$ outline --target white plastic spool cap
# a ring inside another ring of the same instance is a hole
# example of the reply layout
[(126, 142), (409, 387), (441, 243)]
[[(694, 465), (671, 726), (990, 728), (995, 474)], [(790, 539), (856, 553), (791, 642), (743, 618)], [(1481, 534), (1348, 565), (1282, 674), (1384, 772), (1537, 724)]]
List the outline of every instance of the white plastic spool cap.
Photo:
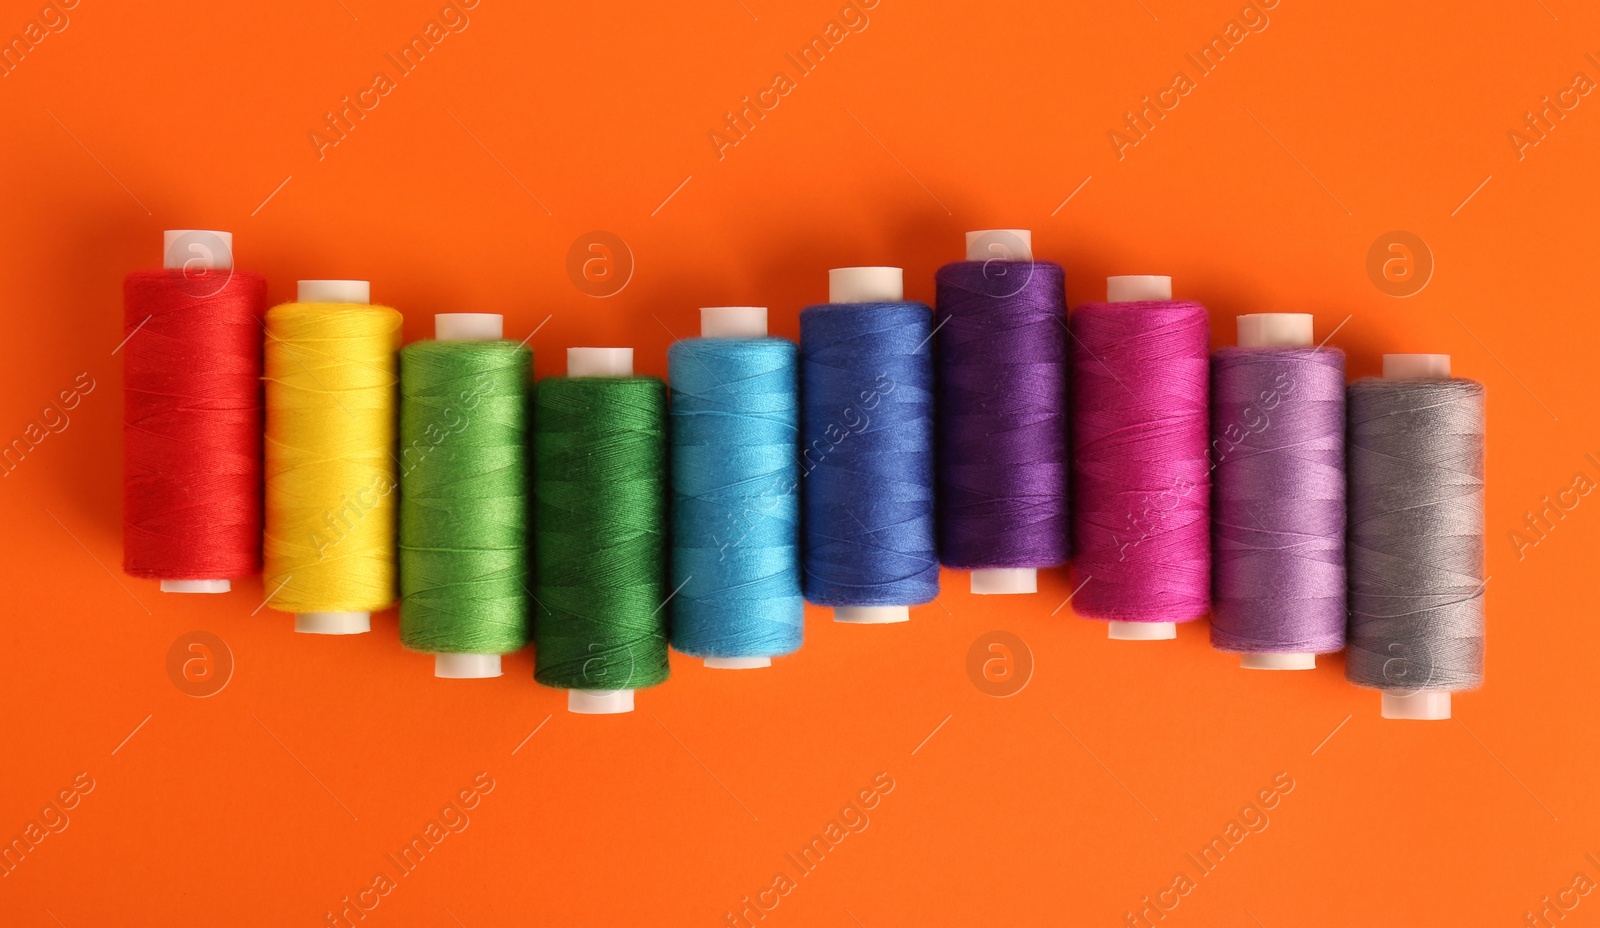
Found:
[[(904, 297), (903, 269), (880, 265), (829, 269), (829, 303), (839, 304), (879, 302), (902, 302)], [(909, 605), (877, 605), (873, 606), (843, 606), (833, 608), (835, 621), (853, 624), (889, 624), (909, 621)]]
[(568, 711), (577, 714), (619, 714), (634, 711), (634, 690), (583, 690), (573, 689), (568, 691)]
[(299, 280), (297, 284), (297, 301), (303, 303), (333, 303), (370, 304), (370, 282), (363, 280)]
[(598, 377), (625, 378), (633, 376), (633, 348), (596, 348), (576, 347), (567, 349), (567, 377)]
[[(498, 341), (503, 335), (503, 315), (486, 313), (435, 313), (435, 340), (440, 341)], [(458, 679), (483, 679), (501, 676), (501, 655), (486, 653), (435, 653), (435, 678)]]
[(1281, 652), (1271, 652), (1267, 653), (1240, 653), (1240, 666), (1245, 669), (1268, 670), (1315, 670), (1315, 653)]
[[(233, 239), (232, 233), (214, 230), (164, 230), (163, 235), (163, 269), (227, 270), (233, 267), (232, 253)], [(186, 247), (177, 247), (187, 240), (190, 244)]]
[(1256, 313), (1239, 315), (1236, 320), (1239, 347), (1250, 348), (1277, 348), (1310, 347), (1313, 342), (1313, 315), (1308, 313)]
[(366, 633), (370, 631), (370, 612), (311, 612), (295, 614), (295, 631), (301, 633), (332, 635), (346, 635)]
[(741, 306), (725, 306), (721, 307), (704, 307), (700, 309), (701, 319), (701, 336), (709, 338), (760, 338), (768, 335), (768, 311), (766, 307)]
[[(304, 303), (339, 303), (370, 304), (370, 282), (357, 280), (299, 280), (297, 284), (297, 301)], [(334, 635), (362, 634), (370, 631), (370, 612), (342, 611), (301, 613), (295, 615), (295, 631), (301, 633)]]
[(162, 579), (160, 583), (160, 591), (173, 593), (214, 594), (231, 592), (231, 581), (227, 579), (208, 579), (180, 580)]
[[(1381, 693), (1382, 718), (1390, 719), (1421, 720), (1442, 720), (1451, 718), (1451, 692), (1441, 690), (1427, 690), (1417, 691), (1392, 690)], [(1383, 379), (1442, 379), (1450, 377), (1450, 354), (1384, 354), (1383, 359)]]
[[(739, 306), (735, 307), (704, 307), (700, 309), (701, 319), (701, 336), (709, 338), (760, 338), (768, 335), (768, 311), (766, 307)], [(706, 667), (714, 669), (756, 669), (769, 667), (772, 661), (766, 657), (708, 657), (703, 660)]]
[[(222, 270), (232, 268), (232, 233), (210, 230), (165, 230), (163, 234), (163, 268), (168, 269)], [(160, 591), (173, 593), (214, 594), (231, 592), (231, 581), (227, 579), (162, 579), (160, 583)], [(197, 243), (186, 249), (176, 247), (185, 239), (193, 239)], [(217, 247), (203, 247), (199, 243), (205, 241), (215, 242)]]
[(903, 269), (898, 267), (868, 266), (829, 269), (829, 303), (839, 304), (879, 302), (900, 302), (904, 300)]
[(1171, 277), (1160, 275), (1123, 275), (1107, 277), (1107, 302), (1113, 303), (1145, 301), (1160, 301), (1171, 300)]
[(1388, 719), (1437, 721), (1451, 718), (1451, 692), (1438, 690), (1413, 691), (1385, 691), (1382, 695), (1382, 717)]
[(853, 624), (889, 624), (909, 621), (909, 605), (879, 605), (877, 606), (843, 606), (833, 608), (835, 621)]
[(967, 232), (965, 236), (966, 246), (966, 260), (973, 261), (1005, 260), (1020, 261), (1031, 261), (1033, 256), (1030, 230), (1016, 229), (992, 229)]
[[(1313, 342), (1313, 315), (1304, 313), (1258, 313), (1239, 315), (1236, 320), (1239, 347), (1247, 348), (1289, 348), (1310, 347)], [(1315, 654), (1303, 652), (1263, 652), (1240, 654), (1240, 666), (1245, 669), (1270, 670), (1310, 670), (1315, 668)]]
[(1108, 625), (1108, 637), (1113, 640), (1138, 641), (1171, 640), (1176, 638), (1176, 623), (1164, 622), (1110, 621)]
[(771, 659), (767, 657), (706, 657), (703, 664), (708, 668), (734, 670), (767, 668), (771, 666)]
[[(1005, 260), (1032, 261), (1031, 230), (1014, 229), (996, 229), (966, 232), (966, 259), (972, 261)], [(1037, 570), (1030, 568), (979, 568), (970, 572), (970, 589), (973, 594), (993, 595), (1033, 594), (1037, 592)]]
[(1450, 354), (1384, 354), (1383, 359), (1383, 379), (1391, 380), (1404, 379), (1445, 379), (1450, 377)]
[(453, 653), (436, 653), (434, 673), (435, 678), (454, 679), (481, 679), (501, 677), (501, 654)]
[[(1171, 277), (1162, 275), (1122, 275), (1107, 277), (1107, 302), (1115, 303), (1171, 300)], [(1176, 638), (1176, 623), (1148, 622), (1109, 621), (1108, 626), (1108, 637), (1113, 640), (1141, 641), (1158, 640), (1172, 640)]]
[[(573, 377), (595, 377), (624, 378), (633, 376), (633, 348), (606, 348), (580, 347), (567, 349), (567, 375)], [(577, 714), (618, 714), (634, 711), (634, 691), (630, 689), (616, 690), (588, 690), (570, 689), (568, 693), (568, 711)]]
[(449, 341), (497, 341), (503, 338), (503, 315), (487, 313), (435, 313), (435, 339), (442, 342)]

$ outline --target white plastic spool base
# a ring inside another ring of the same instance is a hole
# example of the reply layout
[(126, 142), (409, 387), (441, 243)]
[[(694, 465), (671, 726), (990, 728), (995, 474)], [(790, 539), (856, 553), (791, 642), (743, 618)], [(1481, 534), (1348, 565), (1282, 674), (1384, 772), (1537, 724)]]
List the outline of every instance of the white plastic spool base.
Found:
[(966, 260), (973, 261), (1005, 260), (1016, 261), (1031, 261), (1033, 256), (1030, 230), (1018, 229), (992, 229), (972, 231), (965, 233), (966, 251)]
[(771, 666), (771, 659), (767, 657), (706, 657), (703, 664), (709, 669), (737, 670), (766, 668)]
[(1109, 621), (1108, 626), (1108, 637), (1113, 640), (1136, 641), (1173, 640), (1177, 637), (1176, 623), (1155, 622)]
[(1446, 379), (1450, 377), (1450, 354), (1384, 354), (1383, 359), (1383, 379), (1389, 380), (1408, 379)]
[(910, 621), (909, 606), (901, 605), (880, 605), (876, 606), (848, 606), (834, 607), (834, 621), (851, 624), (890, 624)]
[(700, 309), (701, 319), (701, 336), (708, 338), (759, 338), (768, 336), (768, 311), (766, 307), (741, 306), (725, 306), (721, 307), (704, 307)]
[(200, 594), (214, 594), (231, 592), (231, 581), (226, 579), (172, 580), (164, 579), (159, 582), (161, 592)]
[(1123, 275), (1107, 277), (1107, 302), (1113, 303), (1147, 301), (1162, 301), (1171, 300), (1171, 277), (1160, 275)]
[[(190, 268), (202, 270), (224, 270), (232, 267), (232, 233), (212, 230), (165, 230), (163, 234), (163, 267), (168, 270)], [(231, 581), (227, 579), (161, 579), (159, 583), (161, 592), (170, 593), (211, 594), (231, 592)], [(220, 250), (196, 249), (188, 253), (174, 249), (183, 238), (192, 237), (213, 237), (224, 247)]]
[(370, 304), (370, 282), (362, 280), (299, 280), (297, 284), (297, 301), (303, 303), (331, 303)]
[(434, 673), (435, 678), (454, 679), (483, 679), (500, 677), (502, 673), (500, 654), (450, 653), (436, 653)]
[(1435, 721), (1451, 719), (1451, 693), (1447, 691), (1425, 690), (1421, 691), (1384, 691), (1382, 695), (1382, 717), (1388, 719)]
[(1037, 592), (1037, 570), (1032, 568), (981, 568), (970, 571), (970, 589), (973, 594), (984, 595), (999, 595), (1032, 594)]
[[(700, 309), (701, 319), (701, 336), (708, 338), (762, 338), (768, 335), (768, 311), (766, 307), (737, 306), (733, 307), (704, 307)], [(706, 657), (703, 662), (707, 668), (733, 670), (766, 668), (771, 666), (771, 659), (764, 657)]]
[(903, 269), (897, 267), (876, 266), (829, 269), (829, 303), (844, 304), (878, 302), (900, 302), (904, 300)]
[(309, 613), (296, 613), (295, 618), (295, 631), (301, 633), (332, 635), (346, 635), (366, 633), (370, 631), (370, 612), (313, 612)]
[(634, 711), (634, 690), (580, 690), (568, 690), (568, 711), (577, 714), (620, 714)]
[(598, 377), (625, 378), (633, 376), (633, 348), (594, 348), (576, 347), (567, 349), (567, 377)]
[(1245, 669), (1266, 670), (1315, 670), (1316, 653), (1283, 653), (1241, 653), (1240, 658), (1240, 666)]

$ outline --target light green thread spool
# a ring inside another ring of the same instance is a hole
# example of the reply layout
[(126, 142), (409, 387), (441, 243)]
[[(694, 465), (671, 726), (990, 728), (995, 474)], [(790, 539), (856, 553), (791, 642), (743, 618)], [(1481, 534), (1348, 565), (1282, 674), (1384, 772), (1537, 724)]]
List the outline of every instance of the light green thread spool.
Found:
[(400, 634), (405, 647), (435, 654), (435, 676), (451, 678), (499, 677), (501, 655), (519, 650), (527, 643), (529, 541), (528, 385), (531, 374), (531, 351), (522, 345), (500, 340), (502, 317), (490, 314), (437, 314), (436, 340), (413, 343), (401, 351), (400, 482), (401, 489), (399, 547), (401, 589)]

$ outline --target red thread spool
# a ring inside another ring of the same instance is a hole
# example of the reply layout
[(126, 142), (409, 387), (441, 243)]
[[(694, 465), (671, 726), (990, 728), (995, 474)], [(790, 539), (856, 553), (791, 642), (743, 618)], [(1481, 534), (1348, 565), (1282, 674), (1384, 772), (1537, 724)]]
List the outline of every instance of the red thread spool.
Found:
[(132, 576), (161, 580), (163, 592), (228, 592), (230, 578), (255, 574), (261, 570), (263, 396), (261, 383), (266, 285), (262, 276), (233, 270), (230, 233), (183, 230), (166, 232), (164, 268), (131, 273), (124, 282), (125, 328), (124, 570)]

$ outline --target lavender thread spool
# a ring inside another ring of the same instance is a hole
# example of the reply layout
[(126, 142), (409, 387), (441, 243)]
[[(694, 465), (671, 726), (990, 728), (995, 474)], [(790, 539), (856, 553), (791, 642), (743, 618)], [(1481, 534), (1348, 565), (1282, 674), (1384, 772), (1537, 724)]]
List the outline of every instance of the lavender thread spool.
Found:
[(1344, 358), (1337, 349), (1312, 348), (1313, 322), (1311, 314), (1267, 313), (1238, 316), (1238, 347), (1216, 351), (1212, 359), (1213, 593), (1212, 646), (1238, 654), (1245, 669), (1313, 670), (1316, 656), (1343, 648), (1346, 617), (1344, 432), (1345, 426)]
[(971, 570), (971, 591), (976, 594), (1036, 593), (1038, 568), (1060, 565), (1068, 559), (1067, 346), (1063, 273), (1058, 264), (1034, 261), (1029, 230), (989, 230), (966, 233), (967, 260), (942, 267), (937, 274), (938, 356), (938, 536), (941, 561), (947, 566)]
[(1172, 300), (1170, 276), (1130, 275), (1107, 278), (1107, 303), (1081, 305), (1073, 314), (1074, 427), (1075, 541), (1078, 556), (1073, 566), (1079, 614), (1107, 620), (1109, 638), (1116, 640), (1169, 640), (1176, 637), (1176, 623), (1200, 618), (1209, 609), (1209, 470), (1206, 462), (1209, 330), (1203, 306)]
[(1484, 630), (1484, 530), (1483, 525), (1484, 391), (1480, 383), (1450, 378), (1449, 355), (1385, 354), (1382, 380), (1358, 380), (1349, 390), (1350, 529), (1349, 534), (1350, 618), (1346, 676), (1353, 684), (1382, 690), (1382, 717), (1394, 719), (1438, 720), (1451, 718), (1451, 692), (1473, 688), (1482, 683)]

